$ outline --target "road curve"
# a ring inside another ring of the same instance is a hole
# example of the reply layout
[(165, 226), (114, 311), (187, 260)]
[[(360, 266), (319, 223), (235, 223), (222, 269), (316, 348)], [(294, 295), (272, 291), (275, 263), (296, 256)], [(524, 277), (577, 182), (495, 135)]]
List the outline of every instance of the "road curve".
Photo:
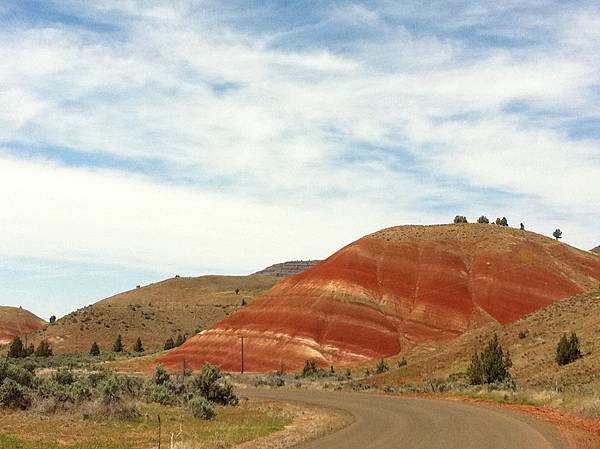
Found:
[(240, 394), (252, 397), (291, 402), (300, 402), (343, 410), (353, 415), (355, 419), (352, 424), (333, 434), (296, 446), (300, 449), (568, 449), (567, 445), (552, 427), (527, 415), (503, 409), (451, 401), (352, 393), (293, 390), (246, 389)]

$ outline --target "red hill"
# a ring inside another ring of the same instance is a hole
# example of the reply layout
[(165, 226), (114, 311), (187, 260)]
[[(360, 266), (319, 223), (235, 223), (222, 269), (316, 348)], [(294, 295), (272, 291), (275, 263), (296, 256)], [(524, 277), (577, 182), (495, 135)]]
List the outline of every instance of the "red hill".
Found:
[(46, 322), (32, 313), (24, 309), (16, 307), (0, 306), (0, 345), (4, 345), (9, 343), (17, 336), (22, 336), (42, 328), (47, 324)]
[(466, 224), (462, 225), (405, 226), (386, 229), (365, 237), (349, 245), (307, 271), (282, 281), (266, 292), (252, 304), (191, 339), (184, 345), (160, 357), (157, 362), (179, 369), (185, 358), (187, 365), (197, 369), (207, 361), (219, 365), (225, 370), (239, 371), (241, 366), (240, 336), (244, 336), (245, 367), (247, 371), (267, 371), (279, 368), (298, 369), (309, 358), (324, 366), (350, 363), (394, 355), (404, 347), (433, 340), (451, 339), (472, 328), (495, 321), (504, 324), (597, 284), (600, 277), (600, 258), (535, 233), (492, 225)]

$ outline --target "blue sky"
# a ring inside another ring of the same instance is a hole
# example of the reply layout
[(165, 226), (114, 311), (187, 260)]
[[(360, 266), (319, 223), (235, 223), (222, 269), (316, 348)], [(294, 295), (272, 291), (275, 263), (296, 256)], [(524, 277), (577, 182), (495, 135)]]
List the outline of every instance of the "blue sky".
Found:
[(505, 217), (511, 222), (548, 235), (559, 226), (566, 242), (586, 250), (599, 244), (600, 188), (600, 9), (597, 2), (519, 1), (370, 2), (196, 1), (14, 1), (0, 3), (0, 161), (1, 215), (0, 252), (0, 304), (24, 306), (45, 317), (62, 314), (119, 291), (176, 274), (249, 273), (281, 260), (325, 257), (352, 240), (383, 227), (400, 224), (449, 222), (455, 215)]

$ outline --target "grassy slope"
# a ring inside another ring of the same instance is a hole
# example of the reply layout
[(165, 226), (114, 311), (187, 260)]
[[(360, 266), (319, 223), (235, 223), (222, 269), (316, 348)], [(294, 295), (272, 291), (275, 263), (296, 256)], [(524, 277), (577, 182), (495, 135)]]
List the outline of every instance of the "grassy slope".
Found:
[[(131, 349), (137, 337), (141, 338), (146, 350), (155, 350), (162, 349), (164, 341), (170, 336), (174, 338), (180, 333), (190, 335), (219, 321), (241, 307), (242, 298), (247, 304), (277, 282), (279, 278), (272, 276), (204, 276), (195, 278), (174, 278), (122, 293), (71, 313), (60, 319), (53, 325), (31, 335), (30, 340), (37, 342), (43, 338), (47, 338), (55, 352), (88, 351), (93, 341), (97, 341), (102, 350), (110, 350), (117, 335), (122, 335), (126, 349)], [(238, 295), (234, 292), (237, 288), (241, 289)]]
[[(474, 350), (482, 350), (495, 331), (498, 335), (501, 344), (511, 352), (513, 363), (512, 373), (519, 384), (533, 387), (550, 388), (560, 387), (566, 390), (578, 392), (587, 392), (600, 391), (600, 288), (561, 301), (531, 314), (506, 326), (494, 325), (468, 332), (462, 336), (437, 348), (431, 347), (416, 347), (407, 355), (408, 366), (373, 378), (372, 382), (378, 385), (398, 384), (422, 381), (429, 378), (445, 378), (451, 375), (465, 372), (471, 355)], [(580, 339), (583, 358), (567, 366), (559, 367), (554, 361), (556, 346), (561, 336), (572, 331), (576, 332)], [(520, 331), (528, 332), (527, 338), (519, 338)], [(391, 367), (396, 364), (392, 360)]]

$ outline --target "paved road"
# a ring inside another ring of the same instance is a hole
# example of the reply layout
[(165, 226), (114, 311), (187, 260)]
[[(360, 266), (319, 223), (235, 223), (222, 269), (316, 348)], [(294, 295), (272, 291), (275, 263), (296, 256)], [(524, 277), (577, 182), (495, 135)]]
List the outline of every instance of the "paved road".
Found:
[(526, 415), (502, 409), (450, 401), (345, 393), (287, 390), (266, 390), (247, 389), (242, 394), (251, 397), (306, 403), (345, 410), (356, 418), (353, 424), (333, 434), (298, 446), (302, 449), (564, 449), (568, 447), (552, 427)]

